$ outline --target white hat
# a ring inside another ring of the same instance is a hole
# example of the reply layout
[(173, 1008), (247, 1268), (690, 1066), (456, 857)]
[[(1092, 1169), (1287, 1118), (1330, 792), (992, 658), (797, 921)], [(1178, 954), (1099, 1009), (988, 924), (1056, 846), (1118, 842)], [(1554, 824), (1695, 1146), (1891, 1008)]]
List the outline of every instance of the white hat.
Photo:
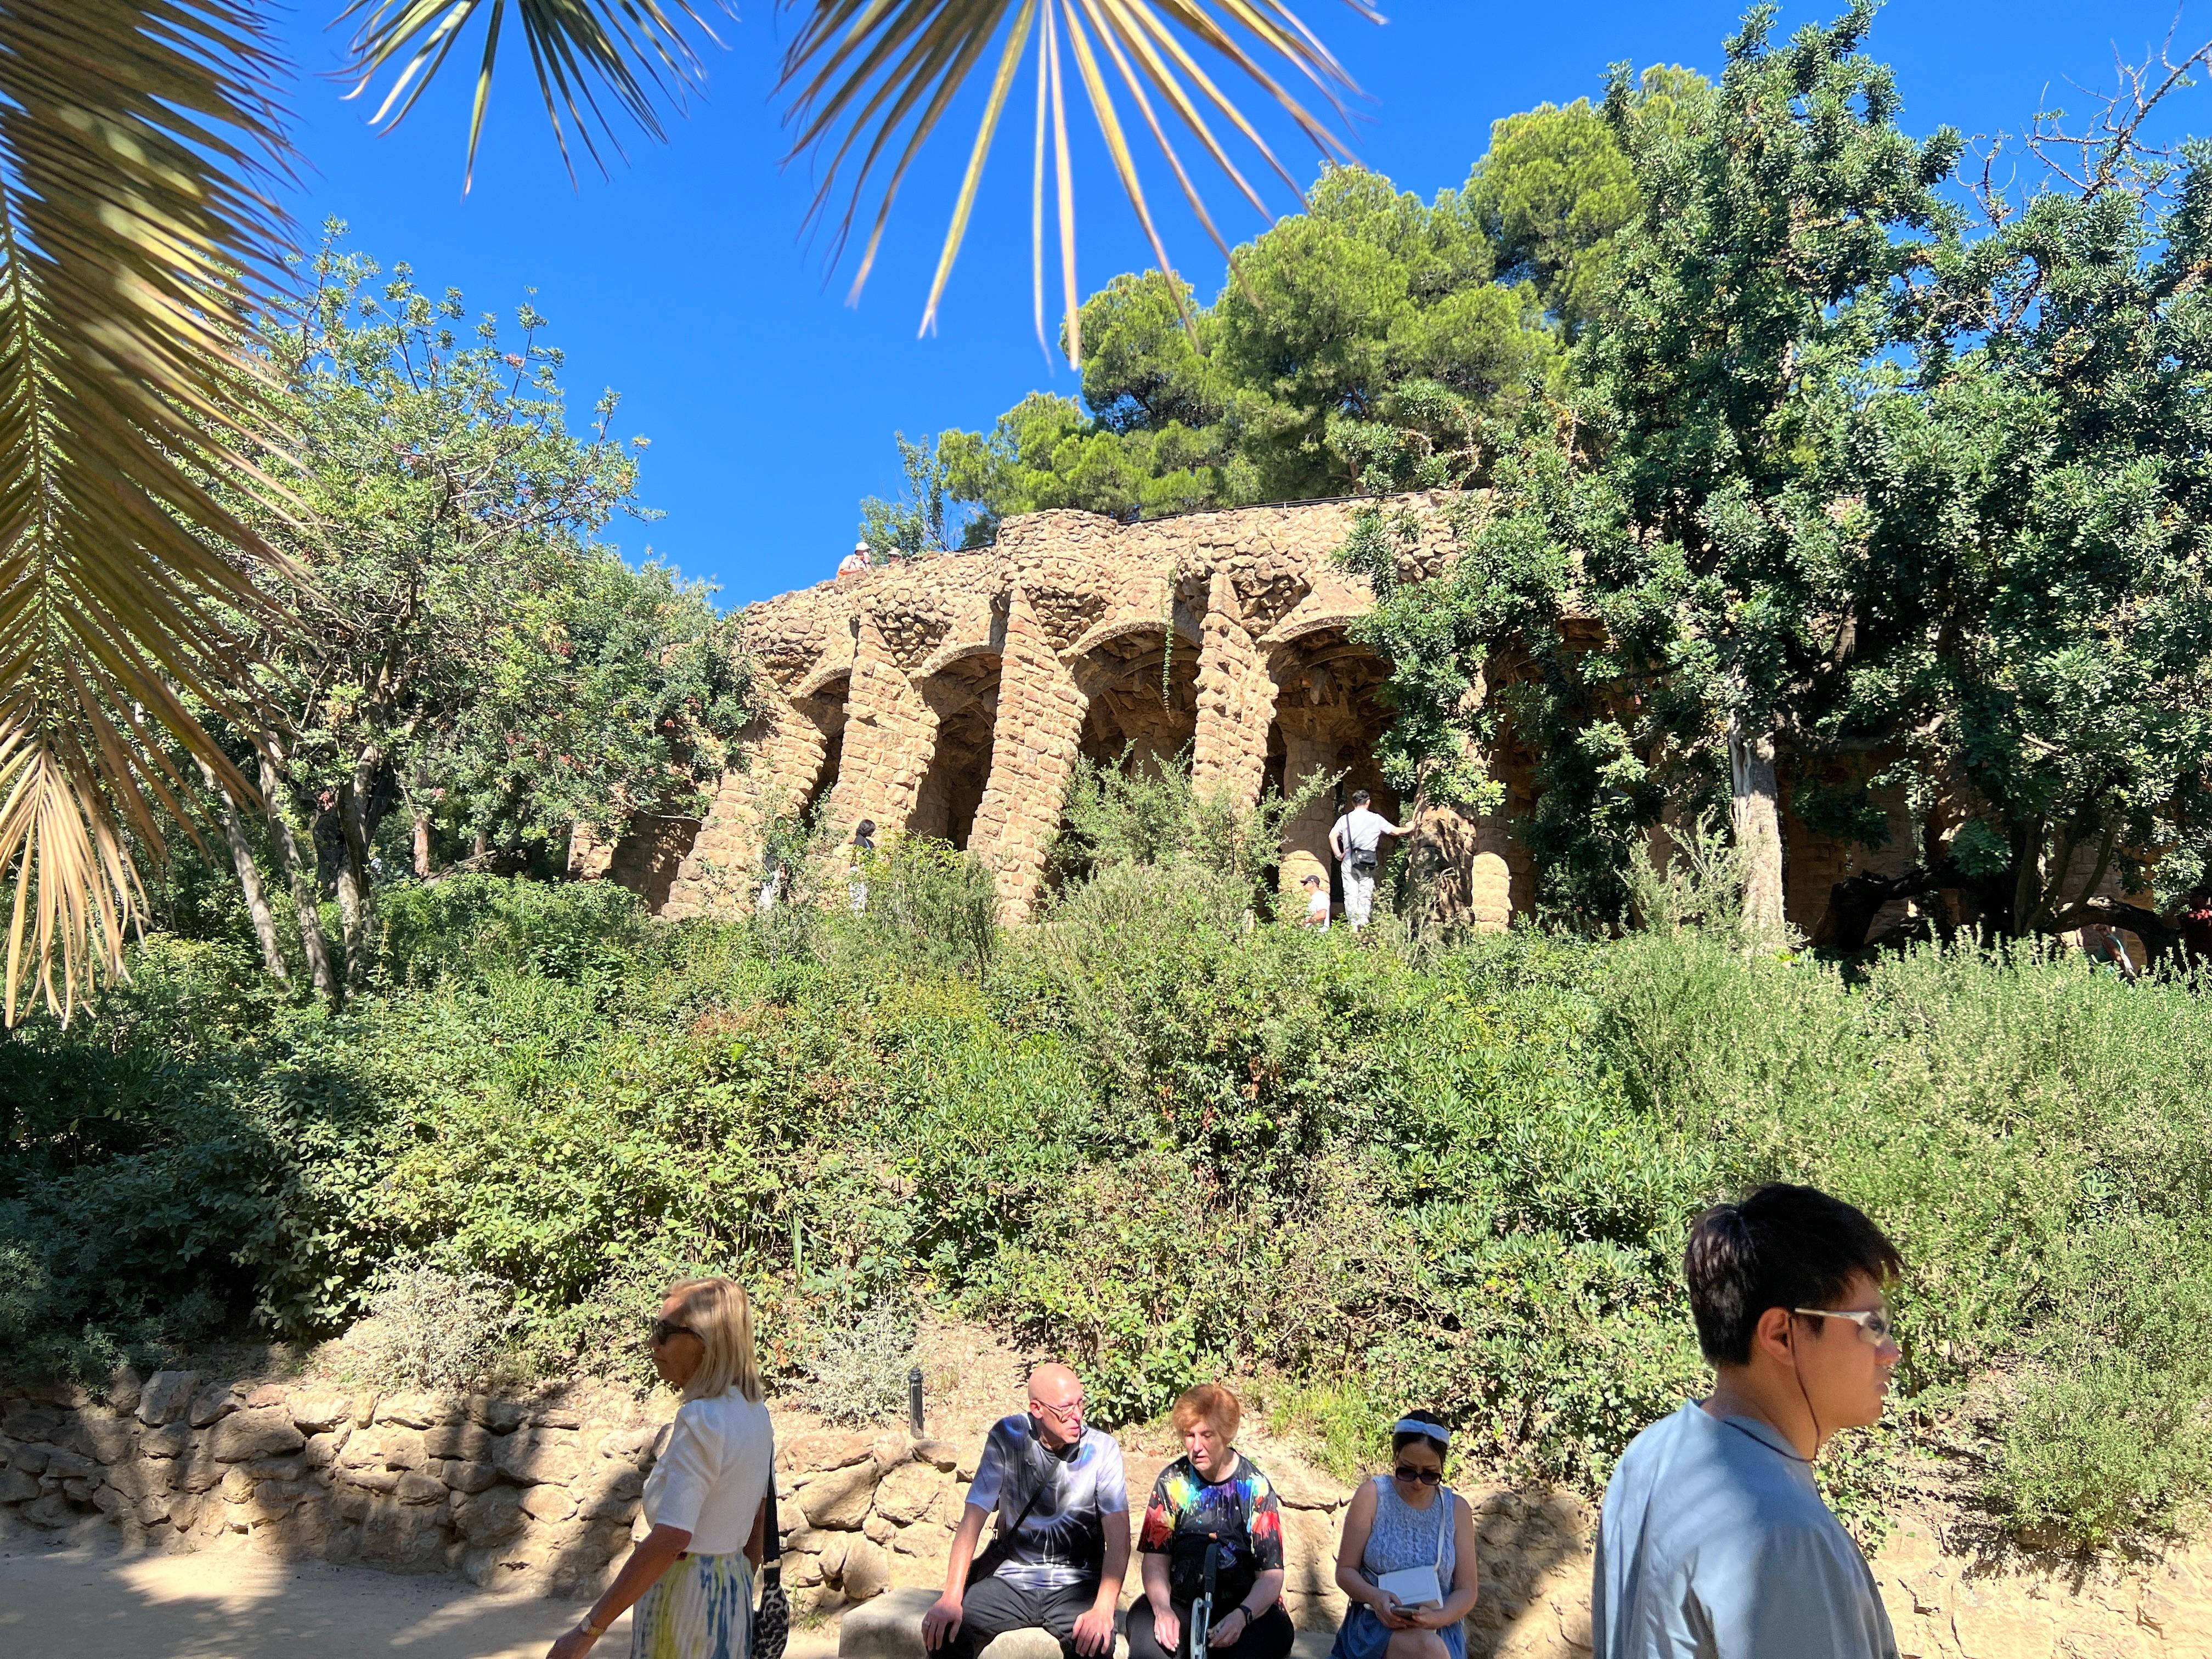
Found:
[(871, 550), (868, 544), (863, 540), (855, 543), (854, 552), (866, 553)]

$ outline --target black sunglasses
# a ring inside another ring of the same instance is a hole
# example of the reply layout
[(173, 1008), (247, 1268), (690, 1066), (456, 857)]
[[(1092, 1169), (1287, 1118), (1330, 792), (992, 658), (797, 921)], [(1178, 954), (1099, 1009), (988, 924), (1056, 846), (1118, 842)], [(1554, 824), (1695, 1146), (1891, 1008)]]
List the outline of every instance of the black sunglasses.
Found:
[(680, 1334), (696, 1336), (696, 1333), (688, 1327), (662, 1317), (654, 1319), (650, 1329), (650, 1341), (655, 1348), (663, 1345), (673, 1336)]
[(1417, 1469), (1412, 1466), (1399, 1464), (1394, 1469), (1395, 1477), (1400, 1480), (1432, 1486), (1440, 1484), (1443, 1474), (1440, 1468)]

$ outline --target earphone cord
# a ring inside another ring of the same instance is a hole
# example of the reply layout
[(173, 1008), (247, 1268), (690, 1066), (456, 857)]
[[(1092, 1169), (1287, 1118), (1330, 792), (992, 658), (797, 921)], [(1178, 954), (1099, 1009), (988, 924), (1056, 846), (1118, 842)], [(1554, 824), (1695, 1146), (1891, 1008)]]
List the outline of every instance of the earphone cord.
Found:
[(1792, 1314), (1793, 1331), (1791, 1347), (1793, 1377), (1797, 1381), (1802, 1396), (1806, 1403), (1814, 1430), (1814, 1455), (1817, 1456), (1821, 1442), (1821, 1437), (1817, 1413), (1810, 1401), (1809, 1394), (1805, 1386), (1796, 1357), (1794, 1338), (1794, 1324), (1797, 1316)]

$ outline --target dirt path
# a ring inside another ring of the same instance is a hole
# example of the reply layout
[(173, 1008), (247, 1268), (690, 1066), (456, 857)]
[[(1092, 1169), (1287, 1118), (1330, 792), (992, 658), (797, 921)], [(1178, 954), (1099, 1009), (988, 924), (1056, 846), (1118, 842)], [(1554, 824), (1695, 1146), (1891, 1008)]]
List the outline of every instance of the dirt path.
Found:
[[(542, 1659), (551, 1639), (576, 1621), (582, 1609), (568, 1602), (495, 1595), (459, 1583), (233, 1553), (128, 1555), (82, 1546), (58, 1548), (12, 1543), (0, 1551), (0, 1651), (15, 1659), (349, 1659), (389, 1654), (412, 1659)], [(626, 1614), (595, 1649), (595, 1659), (617, 1659), (629, 1652), (629, 1622)], [(793, 1638), (791, 1659), (831, 1659), (834, 1633)]]

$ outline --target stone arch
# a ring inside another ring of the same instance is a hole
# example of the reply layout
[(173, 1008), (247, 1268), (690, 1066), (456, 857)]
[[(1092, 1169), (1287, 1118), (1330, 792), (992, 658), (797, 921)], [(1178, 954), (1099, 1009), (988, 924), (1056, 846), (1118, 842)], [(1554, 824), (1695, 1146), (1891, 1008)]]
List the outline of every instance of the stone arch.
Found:
[(1197, 684), (1200, 649), (1195, 635), (1179, 625), (1171, 631), (1158, 619), (1144, 619), (1092, 630), (1070, 653), (1076, 680), (1087, 702), (1078, 750), (1094, 763), (1109, 763), (1128, 752), (1134, 765), (1156, 773), (1194, 744), (1198, 723)]
[(931, 756), (918, 791), (907, 833), (944, 839), (963, 850), (969, 846), (992, 765), (1003, 662), (1003, 651), (988, 643), (938, 652), (925, 666), (929, 673), (917, 678), (918, 690), (936, 717), (936, 732)]
[(1268, 669), (1276, 688), (1275, 715), (1268, 739), (1268, 775), (1287, 795), (1316, 774), (1345, 775), (1284, 825), (1281, 882), (1285, 891), (1296, 890), (1302, 876), (1316, 870), (1328, 877), (1335, 895), (1339, 878), (1327, 848), (1328, 830), (1356, 787), (1370, 790), (1376, 811), (1395, 817), (1401, 804), (1375, 761), (1376, 746), (1390, 723), (1391, 713), (1380, 696), (1389, 672), (1371, 651), (1349, 638), (1345, 618), (1326, 618), (1309, 623), (1290, 637), (1272, 640)]
[(791, 704), (795, 716), (812, 728), (816, 740), (794, 745), (793, 757), (799, 763), (787, 785), (793, 792), (787, 808), (802, 817), (816, 812), (829, 799), (841, 776), (851, 672), (846, 667), (809, 677)]

